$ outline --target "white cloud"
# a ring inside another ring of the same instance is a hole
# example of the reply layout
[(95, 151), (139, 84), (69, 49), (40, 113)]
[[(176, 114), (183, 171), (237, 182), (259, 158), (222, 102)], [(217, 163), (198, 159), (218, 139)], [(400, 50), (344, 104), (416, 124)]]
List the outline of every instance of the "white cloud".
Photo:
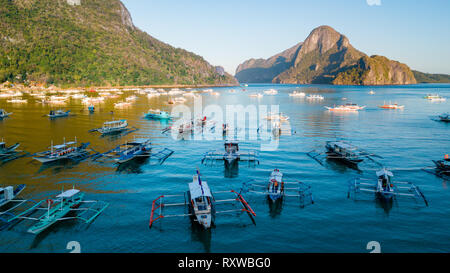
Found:
[(366, 0), (367, 4), (370, 6), (375, 6), (373, 5), (377, 6), (381, 6), (381, 0)]

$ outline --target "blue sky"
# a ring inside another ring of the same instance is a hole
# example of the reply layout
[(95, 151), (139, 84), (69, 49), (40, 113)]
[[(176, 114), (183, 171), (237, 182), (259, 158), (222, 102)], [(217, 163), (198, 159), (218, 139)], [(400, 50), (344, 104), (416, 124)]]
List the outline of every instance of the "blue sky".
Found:
[(220, 65), (233, 75), (238, 64), (250, 58), (268, 58), (304, 40), (315, 26), (329, 25), (348, 37), (353, 46), (369, 55), (381, 55), (408, 64), (412, 69), (432, 73), (450, 73), (450, 0), (322, 0), (310, 1), (293, 0), (122, 0), (131, 13), (134, 24), (154, 37), (173, 46), (183, 48), (202, 56), (213, 65)]

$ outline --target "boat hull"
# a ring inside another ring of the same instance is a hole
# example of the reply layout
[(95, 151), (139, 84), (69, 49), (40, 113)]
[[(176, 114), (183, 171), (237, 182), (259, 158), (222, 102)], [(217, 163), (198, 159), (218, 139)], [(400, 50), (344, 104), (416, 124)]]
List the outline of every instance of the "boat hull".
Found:
[(151, 156), (151, 151), (147, 151), (143, 153), (138, 153), (130, 155), (125, 158), (118, 158), (117, 161), (118, 164), (123, 164), (129, 162), (138, 158), (147, 158)]
[(159, 119), (161, 120), (170, 119), (170, 116), (163, 115), (151, 114), (147, 114), (146, 113), (145, 118), (150, 119)]

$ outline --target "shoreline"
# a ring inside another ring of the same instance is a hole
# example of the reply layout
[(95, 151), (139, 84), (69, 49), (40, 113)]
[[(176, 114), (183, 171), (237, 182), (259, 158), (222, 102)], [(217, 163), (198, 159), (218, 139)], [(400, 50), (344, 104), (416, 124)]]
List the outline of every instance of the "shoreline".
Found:
[(4, 82), (0, 88), (0, 92), (7, 91), (5, 92), (12, 91), (54, 91), (61, 92), (71, 90), (89, 91), (92, 90), (102, 90), (117, 89), (122, 91), (126, 90), (137, 89), (146, 89), (150, 88), (155, 89), (165, 89), (182, 88), (186, 89), (207, 88), (234, 87), (240, 87), (240, 84), (198, 84), (194, 85), (180, 84), (149, 85), (125, 86), (100, 86), (78, 87), (71, 87), (63, 88), (55, 86), (44, 87), (42, 86), (32, 86), (26, 87), (21, 84), (18, 84), (12, 87), (5, 87), (4, 85), (9, 84)]

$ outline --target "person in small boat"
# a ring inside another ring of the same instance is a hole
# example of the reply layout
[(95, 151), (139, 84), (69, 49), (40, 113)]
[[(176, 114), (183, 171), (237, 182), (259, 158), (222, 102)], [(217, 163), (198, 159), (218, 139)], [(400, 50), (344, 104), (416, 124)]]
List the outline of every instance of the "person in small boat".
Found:
[(387, 185), (387, 181), (386, 177), (383, 176), (382, 179), (382, 185), (383, 189), (386, 189)]
[(54, 111), (52, 110), (51, 109), (49, 115), (54, 115)]
[(278, 189), (279, 184), (277, 180), (276, 179), (272, 179), (271, 181), (273, 184), (272, 188), (275, 193)]

